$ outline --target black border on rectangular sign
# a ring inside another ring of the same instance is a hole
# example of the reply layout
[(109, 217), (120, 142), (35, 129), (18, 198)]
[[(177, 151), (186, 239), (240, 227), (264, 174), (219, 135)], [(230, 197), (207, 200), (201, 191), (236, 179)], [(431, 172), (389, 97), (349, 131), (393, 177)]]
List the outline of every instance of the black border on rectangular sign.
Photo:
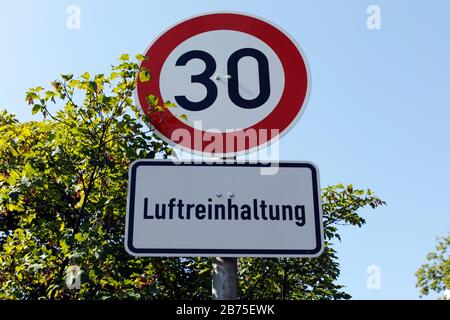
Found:
[(243, 167), (270, 167), (271, 163), (266, 164), (256, 163), (207, 163), (183, 162), (179, 163), (169, 160), (157, 160), (144, 159), (137, 160), (131, 164), (129, 183), (129, 191), (127, 207), (128, 222), (127, 231), (125, 239), (127, 251), (134, 256), (145, 256), (146, 254), (168, 256), (172, 254), (176, 256), (196, 256), (200, 255), (217, 256), (223, 255), (232, 256), (234, 253), (237, 256), (248, 256), (257, 255), (260, 257), (267, 255), (273, 257), (286, 255), (291, 256), (316, 256), (322, 251), (323, 247), (321, 211), (317, 169), (312, 163), (306, 162), (285, 162), (281, 161), (276, 164), (280, 167), (287, 167), (310, 168), (312, 175), (316, 240), (316, 248), (311, 250), (271, 249), (184, 249), (138, 248), (134, 248), (133, 241), (134, 209), (135, 201), (136, 173), (138, 166), (214, 166), (218, 167), (222, 166)]

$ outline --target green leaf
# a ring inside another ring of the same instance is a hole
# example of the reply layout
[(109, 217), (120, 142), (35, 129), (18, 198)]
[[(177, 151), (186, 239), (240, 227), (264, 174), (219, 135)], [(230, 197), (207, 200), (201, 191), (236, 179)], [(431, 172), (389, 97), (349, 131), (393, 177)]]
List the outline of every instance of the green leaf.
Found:
[(83, 79), (87, 81), (90, 79), (90, 74), (87, 72), (86, 72), (82, 74), (81, 77)]
[(36, 105), (33, 105), (32, 109), (32, 113), (33, 115), (43, 110), (43, 106), (38, 104), (34, 104)]
[(75, 238), (75, 240), (79, 242), (83, 242), (85, 239), (85, 238), (82, 233), (77, 233), (74, 238)]
[(30, 223), (36, 218), (36, 214), (34, 213), (30, 213), (30, 214), (23, 216), (22, 217), (22, 221), (28, 224)]
[(144, 69), (143, 67), (139, 73), (139, 78), (140, 82), (146, 82), (151, 80), (152, 78), (152, 77), (148, 69), (144, 67)]
[(187, 121), (188, 120), (187, 115), (183, 114), (182, 114), (178, 117), (180, 118)]
[(169, 101), (166, 101), (164, 105), (166, 108), (170, 108), (177, 107), (175, 104)]
[(46, 91), (45, 94), (45, 99), (49, 99), (54, 97), (57, 95), (52, 91)]
[(32, 166), (29, 162), (27, 162), (24, 168), (24, 170), (27, 175), (27, 176), (31, 176), (36, 172)]
[(61, 77), (64, 81), (68, 82), (69, 81), (73, 78), (73, 74), (62, 74)]
[(147, 57), (141, 54), (136, 54), (136, 59), (140, 61), (148, 60), (147, 59)]
[(67, 82), (71, 80), (73, 77), (73, 75), (71, 74), (66, 74), (68, 75), (61, 74), (61, 78), (65, 81)]
[(72, 88), (77, 87), (80, 83), (80, 81), (76, 79), (74, 79), (70, 81), (69, 84)]
[(116, 79), (119, 75), (120, 74), (116, 72), (112, 72), (110, 75), (110, 80), (112, 80)]
[(159, 101), (159, 100), (156, 96), (152, 95), (147, 95), (147, 102), (152, 106), (157, 106)]
[(39, 98), (39, 96), (34, 92), (30, 91), (26, 93), (26, 96), (25, 101), (27, 101), (29, 105), (33, 104), (35, 102), (33, 101)]
[(124, 61), (128, 61), (129, 59), (129, 54), (122, 54), (119, 58), (119, 60)]
[(61, 239), (59, 243), (62, 250), (65, 256), (66, 255), (70, 252), (70, 247), (64, 239), (62, 241)]

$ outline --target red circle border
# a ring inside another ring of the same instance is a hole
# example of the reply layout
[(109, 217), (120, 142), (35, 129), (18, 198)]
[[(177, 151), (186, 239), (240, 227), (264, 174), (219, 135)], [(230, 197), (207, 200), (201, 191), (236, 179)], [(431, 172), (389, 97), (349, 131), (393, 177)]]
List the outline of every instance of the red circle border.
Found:
[[(222, 150), (215, 149), (214, 154), (234, 154), (264, 145), (283, 133), (296, 118), (300, 115), (308, 94), (308, 70), (306, 62), (298, 48), (286, 34), (274, 26), (264, 21), (247, 15), (231, 13), (215, 13), (195, 17), (184, 21), (172, 27), (158, 38), (150, 47), (144, 55), (148, 58), (142, 62), (140, 68), (148, 68), (152, 76), (152, 80), (147, 82), (138, 81), (137, 88), (138, 103), (145, 114), (149, 117), (151, 125), (166, 139), (186, 149), (192, 150), (203, 153), (208, 146), (216, 141), (222, 141)], [(230, 30), (248, 33), (258, 38), (272, 48), (281, 61), (285, 75), (285, 87), (282, 95), (276, 107), (267, 117), (252, 126), (233, 133), (213, 133), (199, 130), (187, 125), (166, 109), (162, 112), (149, 113), (146, 101), (147, 95), (152, 94), (163, 102), (159, 86), (160, 73), (163, 65), (168, 56), (179, 44), (196, 35), (213, 30)], [(191, 140), (173, 141), (171, 137), (176, 129), (183, 129), (190, 133)], [(244, 138), (248, 130), (257, 130), (257, 142)], [(245, 142), (237, 146), (234, 139)], [(279, 131), (272, 136), (272, 130)], [(265, 131), (265, 135), (259, 134)]]

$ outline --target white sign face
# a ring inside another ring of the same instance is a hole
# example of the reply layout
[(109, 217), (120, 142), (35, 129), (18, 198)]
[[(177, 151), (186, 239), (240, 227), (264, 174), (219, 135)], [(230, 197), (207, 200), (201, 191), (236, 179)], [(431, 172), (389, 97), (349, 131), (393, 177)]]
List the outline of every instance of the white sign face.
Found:
[[(178, 116), (184, 114), (188, 117), (184, 121), (187, 125), (194, 126), (194, 121), (202, 121), (203, 130), (218, 130), (222, 132), (232, 129), (239, 129), (252, 127), (270, 114), (278, 104), (283, 93), (285, 77), (282, 64), (277, 55), (265, 42), (253, 36), (243, 32), (227, 30), (215, 30), (202, 33), (183, 42), (172, 51), (164, 63), (160, 76), (160, 86), (162, 97), (166, 100), (177, 102), (180, 96), (184, 96), (190, 101), (201, 101), (207, 94), (207, 87), (199, 83), (192, 83), (191, 77), (202, 73), (205, 69), (205, 62), (198, 58), (192, 60), (182, 67), (177, 64), (177, 60), (188, 52), (192, 52), (192, 48), (203, 52), (205, 56), (209, 55), (214, 58), (215, 71), (211, 76), (217, 88), (216, 98), (212, 102), (210, 106), (201, 110), (180, 107), (172, 109), (172, 113)], [(265, 95), (256, 108), (244, 108), (245, 103), (240, 107), (233, 102), (230, 97), (228, 84), (233, 76), (239, 78), (238, 91), (243, 101), (256, 99), (261, 95)], [(244, 48), (252, 48), (260, 60), (245, 55), (237, 61), (236, 68), (240, 74), (229, 74), (229, 58)], [(260, 89), (260, 83), (263, 76), (268, 78), (262, 80), (268, 83)], [(261, 94), (261, 90), (269, 90), (269, 92)], [(262, 67), (267, 69), (259, 72)]]
[(314, 257), (320, 255), (323, 249), (323, 238), (319, 176), (316, 166), (308, 162), (279, 162), (276, 174), (270, 175), (261, 175), (261, 168), (270, 166), (255, 163), (237, 164), (202, 164), (188, 163), (176, 164), (172, 161), (146, 160), (138, 160), (131, 165), (128, 196), (125, 244), (127, 252), (135, 256), (214, 256), (235, 257), (242, 256), (265, 257)]

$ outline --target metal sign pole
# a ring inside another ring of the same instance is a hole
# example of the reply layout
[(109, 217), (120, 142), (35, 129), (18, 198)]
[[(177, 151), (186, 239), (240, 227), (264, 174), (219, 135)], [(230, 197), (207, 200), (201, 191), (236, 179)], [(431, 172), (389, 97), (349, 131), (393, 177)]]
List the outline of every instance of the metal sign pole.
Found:
[[(212, 260), (212, 268), (213, 272), (212, 277), (212, 300), (237, 300), (237, 258), (231, 257), (213, 257)], [(234, 163), (237, 159), (235, 155), (234, 157), (226, 157), (222, 159), (226, 162), (232, 160)]]

